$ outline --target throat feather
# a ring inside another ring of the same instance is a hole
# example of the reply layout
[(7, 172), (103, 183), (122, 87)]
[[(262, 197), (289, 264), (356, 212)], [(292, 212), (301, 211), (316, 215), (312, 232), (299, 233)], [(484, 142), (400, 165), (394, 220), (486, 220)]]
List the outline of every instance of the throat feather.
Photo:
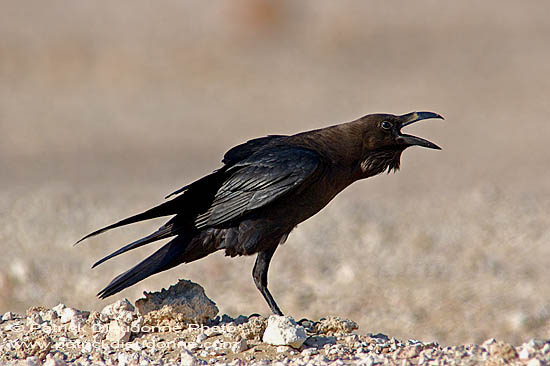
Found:
[(364, 160), (362, 160), (360, 164), (362, 172), (364, 173), (365, 177), (368, 177), (379, 174), (387, 170), (387, 173), (389, 173), (393, 170), (394, 172), (400, 169), (400, 159), (402, 150), (377, 150), (369, 153)]

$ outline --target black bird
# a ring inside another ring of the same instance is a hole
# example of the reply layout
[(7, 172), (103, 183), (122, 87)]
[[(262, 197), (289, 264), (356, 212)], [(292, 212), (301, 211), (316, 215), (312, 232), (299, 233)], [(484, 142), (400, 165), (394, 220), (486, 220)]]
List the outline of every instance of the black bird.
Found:
[(401, 133), (402, 128), (419, 120), (444, 117), (432, 112), (413, 112), (404, 115), (378, 114), (367, 115), (354, 121), (292, 135), (272, 135), (251, 140), (225, 152), (222, 168), (168, 195), (176, 197), (148, 210), (93, 232), (79, 241), (117, 227), (153, 218), (176, 215), (152, 234), (127, 245), (95, 263), (92, 268), (117, 255), (152, 242), (169, 237), (175, 237), (150, 256), (132, 268), (116, 277), (97, 296), (106, 298), (154, 274), (167, 270), (180, 264), (192, 262), (219, 250), (224, 250), (226, 256), (250, 255), (258, 253), (253, 270), (253, 280), (274, 314), (283, 315), (267, 287), (267, 274), (270, 261), (278, 245), (284, 243), (292, 229), (321, 210), (341, 191), (355, 181), (399, 169), (401, 153), (407, 148), (414, 145), (440, 150), (437, 145), (424, 139)]

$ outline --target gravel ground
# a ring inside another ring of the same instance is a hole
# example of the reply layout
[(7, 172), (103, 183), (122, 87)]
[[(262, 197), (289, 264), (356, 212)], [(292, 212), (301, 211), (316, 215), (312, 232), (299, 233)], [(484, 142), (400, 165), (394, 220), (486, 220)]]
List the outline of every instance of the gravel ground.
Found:
[(297, 349), (287, 346), (274, 346), (261, 341), (268, 319), (257, 315), (241, 316), (234, 319), (226, 315), (215, 319), (206, 324), (186, 324), (166, 320), (162, 323), (151, 324), (142, 316), (137, 314), (129, 301), (120, 301), (108, 306), (100, 312), (77, 310), (60, 304), (52, 309), (40, 308), (29, 308), (25, 314), (4, 313), (0, 325), (0, 363), (12, 365), (133, 365), (202, 365), (213, 364), (236, 365), (307, 365), (467, 365), (477, 364), (542, 366), (550, 362), (550, 340), (533, 339), (517, 347), (491, 338), (481, 344), (460, 345), (443, 347), (435, 342), (423, 342), (416, 340), (400, 340), (387, 335), (358, 332), (356, 322), (333, 317), (314, 321), (303, 319), (298, 322), (306, 329), (308, 339)]

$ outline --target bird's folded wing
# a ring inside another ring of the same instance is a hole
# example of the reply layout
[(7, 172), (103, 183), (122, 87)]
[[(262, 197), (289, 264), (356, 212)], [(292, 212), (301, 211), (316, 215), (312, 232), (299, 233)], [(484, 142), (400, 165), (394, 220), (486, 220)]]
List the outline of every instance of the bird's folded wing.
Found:
[(284, 135), (268, 135), (268, 136), (252, 139), (242, 144), (236, 146), (227, 151), (224, 155), (222, 162), (226, 165), (231, 166), (243, 160), (248, 158), (267, 144), (274, 142), (282, 138), (287, 137)]
[(231, 167), (226, 173), (228, 177), (217, 192), (212, 203), (207, 211), (198, 215), (195, 222), (197, 228), (220, 225), (240, 217), (249, 212), (267, 205), (307, 184), (321, 173), (323, 166), (322, 159), (317, 152), (304, 148), (293, 146), (277, 146), (270, 149), (262, 150), (255, 153), (248, 158)]
[(218, 171), (224, 171), (239, 162), (250, 157), (254, 153), (260, 149), (265, 145), (286, 136), (282, 135), (269, 135), (267, 136), (253, 139), (232, 148), (226, 152), (223, 158), (224, 167), (223, 167), (204, 177), (173, 192), (166, 196), (165, 198), (169, 198), (175, 195), (177, 195), (191, 189), (196, 186), (199, 186), (211, 180), (216, 179)]

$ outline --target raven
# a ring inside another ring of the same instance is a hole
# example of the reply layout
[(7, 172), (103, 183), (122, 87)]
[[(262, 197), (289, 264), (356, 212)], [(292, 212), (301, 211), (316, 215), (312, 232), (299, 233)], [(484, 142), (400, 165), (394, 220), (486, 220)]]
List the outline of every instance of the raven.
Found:
[(98, 230), (82, 238), (78, 242), (117, 227), (158, 217), (173, 216), (169, 221), (153, 233), (123, 247), (95, 263), (92, 268), (120, 254), (164, 238), (175, 237), (137, 265), (113, 279), (97, 296), (104, 299), (152, 275), (172, 268), (180, 264), (194, 261), (222, 249), (228, 257), (257, 254), (253, 272), (254, 282), (274, 314), (283, 315), (267, 287), (267, 275), (270, 261), (277, 247), (284, 242), (295, 227), (321, 210), (341, 191), (355, 181), (399, 169), (401, 153), (407, 148), (414, 145), (434, 149), (441, 149), (437, 145), (422, 138), (401, 133), (402, 128), (420, 120), (443, 117), (433, 112), (413, 112), (404, 115), (378, 114), (367, 115), (354, 121), (292, 135), (272, 135), (254, 139), (232, 148), (224, 154), (222, 167), (170, 194), (176, 197), (148, 210)]

